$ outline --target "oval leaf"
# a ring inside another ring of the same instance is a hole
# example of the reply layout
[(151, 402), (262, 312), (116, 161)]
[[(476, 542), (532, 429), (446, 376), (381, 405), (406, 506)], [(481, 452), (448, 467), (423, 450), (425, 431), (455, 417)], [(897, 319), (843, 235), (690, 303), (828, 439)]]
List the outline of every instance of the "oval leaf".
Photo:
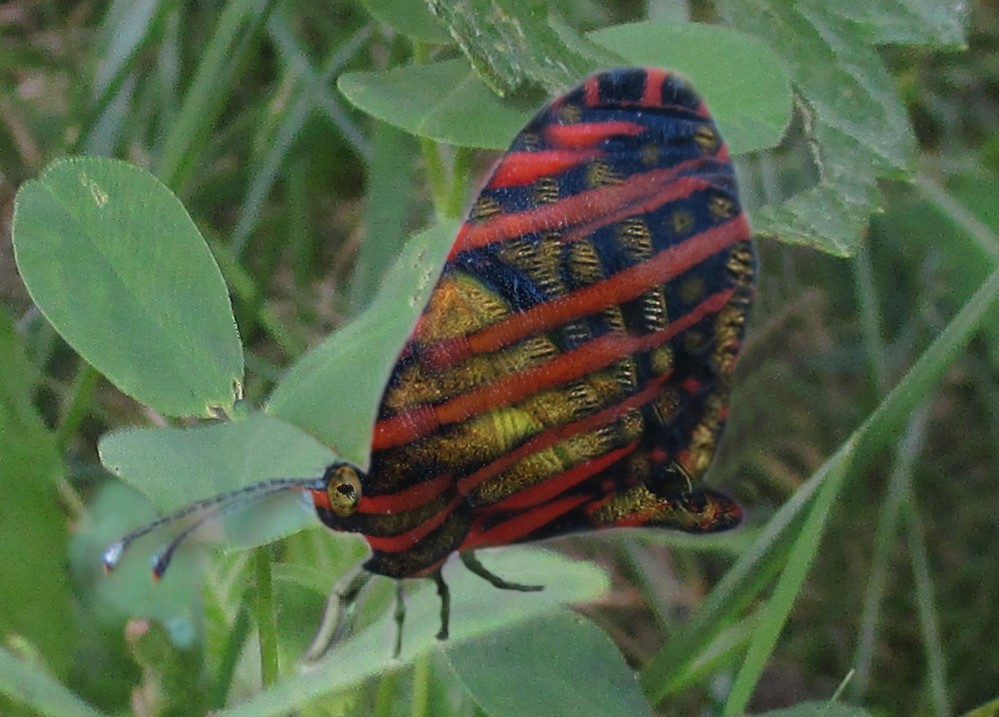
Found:
[(652, 714), (652, 709), (638, 685), (636, 677), (608, 636), (593, 624), (581, 616), (564, 611), (521, 623), (510, 629), (494, 632), (473, 643), (460, 643), (446, 648), (445, 654), (450, 666), (477, 705), (491, 717), (517, 717), (531, 714), (569, 717), (585, 714), (630, 717)]
[(663, 21), (647, 21), (606, 28), (589, 34), (588, 38), (636, 65), (655, 65), (671, 68), (685, 74), (706, 100), (733, 154), (741, 154), (777, 146), (791, 118), (792, 98), (790, 82), (779, 59), (765, 43), (753, 36), (724, 27), (697, 23), (679, 23)]
[(525, 123), (543, 100), (543, 94), (535, 94), (526, 101), (522, 98), (502, 100), (485, 85), (462, 58), (423, 65), (411, 65), (378, 72), (354, 72), (341, 75), (337, 84), (339, 90), (358, 108), (379, 119), (414, 135), (453, 145), (501, 150), (506, 148), (510, 140)]
[(204, 240), (180, 202), (151, 174), (128, 163), (102, 158), (70, 158), (52, 163), (38, 179), (23, 184), (15, 202), (13, 231), (16, 260), (30, 294), (48, 320), (71, 346), (123, 391), (161, 413), (173, 416), (210, 414), (212, 407), (230, 408), (234, 400), (234, 384), (242, 379), (243, 355), (226, 288), (220, 272)]
[(363, 468), (368, 465), (372, 432), (384, 388), (412, 327), (427, 301), (455, 237), (457, 223), (446, 223), (425, 231), (408, 241), (400, 257), (387, 274), (372, 304), (352, 323), (332, 335), (301, 359), (275, 389), (268, 403), (267, 411), (305, 430), (333, 449), (343, 458)]
[[(99, 444), (101, 460), (108, 469), (148, 497), (164, 513), (190, 503), (270, 479), (289, 477), (318, 478), (336, 457), (332, 452), (298, 429), (274, 417), (257, 413), (241, 421), (204, 426), (190, 429), (128, 429), (104, 435)], [(236, 512), (222, 522), (223, 535), (218, 539), (230, 546), (249, 547), (261, 545), (318, 522), (311, 510), (303, 510), (302, 495), (289, 491)], [(167, 537), (153, 534), (148, 542), (148, 548), (161, 548)], [(137, 527), (145, 521), (136, 518), (130, 527)]]

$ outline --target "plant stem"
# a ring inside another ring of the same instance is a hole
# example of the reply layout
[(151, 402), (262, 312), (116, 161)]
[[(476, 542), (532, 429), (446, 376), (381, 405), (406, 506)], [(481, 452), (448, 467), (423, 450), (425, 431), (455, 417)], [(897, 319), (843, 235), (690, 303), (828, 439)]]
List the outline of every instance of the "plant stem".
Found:
[(260, 649), (262, 683), (265, 688), (274, 684), (277, 680), (279, 668), (278, 659), (276, 620), (274, 609), (270, 546), (262, 546), (254, 552), (254, 568), (256, 583), (256, 616), (258, 628)]

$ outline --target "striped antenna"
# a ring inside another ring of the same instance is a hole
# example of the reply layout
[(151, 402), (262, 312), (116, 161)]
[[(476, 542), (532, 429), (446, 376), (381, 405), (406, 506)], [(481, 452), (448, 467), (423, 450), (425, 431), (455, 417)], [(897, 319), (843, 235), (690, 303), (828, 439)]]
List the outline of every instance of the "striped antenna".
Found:
[(187, 505), (127, 534), (107, 547), (101, 556), (105, 573), (111, 573), (132, 543), (149, 534), (193, 516), (199, 516), (179, 533), (160, 551), (153, 557), (153, 577), (158, 580), (165, 573), (176, 551), (185, 540), (209, 523), (225, 515), (236, 511), (273, 494), (290, 490), (306, 491), (326, 489), (325, 478), (283, 478), (269, 480)]

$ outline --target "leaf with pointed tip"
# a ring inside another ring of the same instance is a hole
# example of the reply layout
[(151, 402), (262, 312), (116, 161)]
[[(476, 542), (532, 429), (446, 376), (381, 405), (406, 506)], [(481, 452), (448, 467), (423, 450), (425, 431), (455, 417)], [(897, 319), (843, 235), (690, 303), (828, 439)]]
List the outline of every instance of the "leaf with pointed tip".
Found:
[(429, 297), (457, 231), (457, 223), (444, 223), (418, 234), (407, 242), (399, 258), (384, 278), (380, 289), (370, 305), (357, 319), (333, 334), (298, 361), (276, 387), (266, 407), (267, 412), (298, 426), (335, 450), (342, 458), (364, 468), (368, 465), (373, 427), (386, 383), (411, 330)]

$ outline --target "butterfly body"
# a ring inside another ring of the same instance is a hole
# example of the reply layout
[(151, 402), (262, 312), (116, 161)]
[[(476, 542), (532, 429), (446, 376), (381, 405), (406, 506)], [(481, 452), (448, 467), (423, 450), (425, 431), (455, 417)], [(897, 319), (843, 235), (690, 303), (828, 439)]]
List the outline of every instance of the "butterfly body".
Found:
[(473, 204), (440, 277), (387, 385), (373, 434), (371, 462), (355, 512), (343, 517), (326, 508), (323, 492), (315, 492), (319, 517), (333, 529), (364, 533), (374, 552), (367, 569), (396, 578), (430, 573), (452, 552), (537, 539), (575, 531), (621, 526), (658, 525), (703, 533), (737, 524), (739, 507), (724, 495), (696, 487), (710, 460), (726, 417), (731, 378), (752, 294), (754, 262), (748, 222), (740, 207), (728, 151), (702, 101), (681, 78), (660, 69), (622, 69), (598, 74), (542, 109), (518, 135)]

